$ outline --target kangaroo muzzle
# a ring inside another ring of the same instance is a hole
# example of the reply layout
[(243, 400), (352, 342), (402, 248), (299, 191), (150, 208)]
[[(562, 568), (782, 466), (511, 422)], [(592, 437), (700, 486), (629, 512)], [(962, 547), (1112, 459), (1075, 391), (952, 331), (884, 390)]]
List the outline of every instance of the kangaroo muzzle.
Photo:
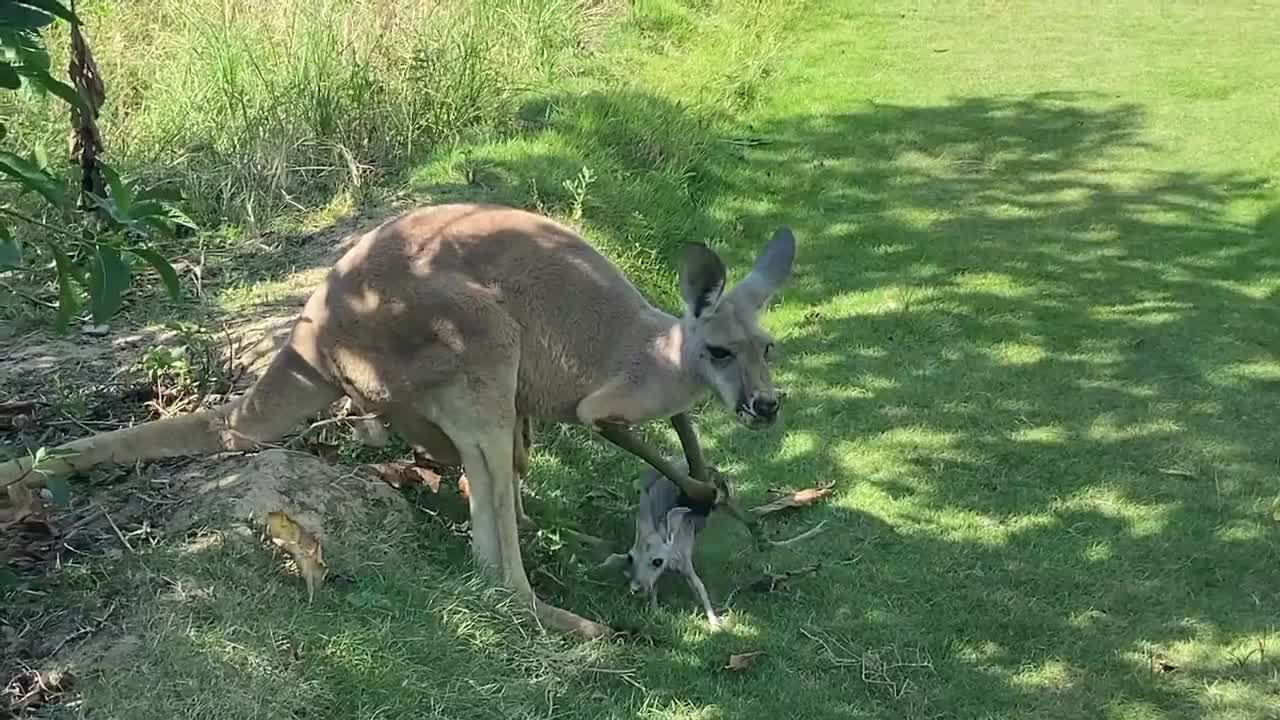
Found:
[(743, 402), (739, 403), (736, 413), (740, 421), (750, 428), (755, 429), (762, 429), (770, 427), (776, 422), (780, 408), (780, 401), (778, 396), (772, 393), (754, 393), (750, 398)]

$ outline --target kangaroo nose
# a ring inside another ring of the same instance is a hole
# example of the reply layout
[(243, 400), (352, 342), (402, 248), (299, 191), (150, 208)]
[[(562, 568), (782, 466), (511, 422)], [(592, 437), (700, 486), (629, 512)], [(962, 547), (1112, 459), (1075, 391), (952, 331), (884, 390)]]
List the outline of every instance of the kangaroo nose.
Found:
[(755, 414), (763, 418), (771, 419), (777, 415), (779, 404), (776, 398), (757, 397), (754, 401), (752, 409)]

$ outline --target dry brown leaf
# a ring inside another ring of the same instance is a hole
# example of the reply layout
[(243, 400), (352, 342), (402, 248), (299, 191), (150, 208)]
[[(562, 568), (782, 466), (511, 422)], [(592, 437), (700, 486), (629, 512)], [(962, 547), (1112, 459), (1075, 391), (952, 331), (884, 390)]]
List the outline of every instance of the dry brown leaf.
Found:
[(4, 524), (9, 525), (20, 522), (29, 516), (39, 513), (45, 508), (39, 497), (38, 493), (27, 487), (21, 481), (7, 486), (6, 491), (12, 510), (5, 513)]
[(743, 671), (749, 668), (755, 661), (757, 657), (764, 654), (762, 650), (748, 653), (730, 655), (727, 665), (723, 669), (738, 671)]
[(417, 482), (426, 486), (434, 493), (438, 493), (441, 480), (441, 476), (437, 473), (429, 469), (416, 466), (411, 466), (407, 469), (415, 476)]
[(769, 503), (754, 508), (751, 512), (757, 515), (763, 515), (790, 508), (796, 508), (808, 506), (831, 494), (833, 487), (830, 484), (793, 492), (782, 496)]
[(394, 488), (399, 489), (417, 484), (425, 485), (434, 493), (438, 493), (441, 480), (441, 475), (430, 469), (402, 463), (378, 463), (370, 465), (379, 475), (382, 479)]
[(323, 583), (328, 571), (322, 556), (322, 548), (318, 540), (309, 532), (283, 511), (273, 511), (268, 513), (267, 529), (273, 543), (285, 550), (294, 559), (307, 587), (309, 602), (313, 600), (315, 590)]

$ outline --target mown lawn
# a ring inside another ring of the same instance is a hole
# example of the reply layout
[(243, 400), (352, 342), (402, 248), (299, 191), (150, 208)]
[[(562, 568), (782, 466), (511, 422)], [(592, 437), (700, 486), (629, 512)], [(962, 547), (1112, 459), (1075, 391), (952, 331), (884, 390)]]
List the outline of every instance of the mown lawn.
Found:
[[(177, 542), (69, 577), (60, 591), (139, 597), (126, 629), (143, 639), (116, 671), (91, 680), (81, 710), (86, 717), (511, 718), (1280, 718), (1280, 152), (1280, 15), (1271, 3), (1236, 0), (1200, 4), (1131, 0), (1110, 3), (843, 1), (704, 16), (675, 3), (638, 3), (640, 17), (612, 35), (608, 61), (524, 106), (515, 136), (467, 142), (406, 171), (405, 183), (422, 197), (490, 199), (537, 207), (573, 220), (662, 303), (675, 302), (671, 249), (684, 238), (712, 242), (738, 277), (776, 225), (791, 224), (799, 241), (794, 281), (766, 318), (778, 341), (778, 380), (789, 391), (780, 427), (752, 435), (710, 404), (698, 416), (708, 450), (754, 502), (773, 488), (836, 482), (832, 501), (770, 524), (781, 532), (826, 518), (829, 531), (797, 549), (757, 556), (731, 521), (717, 517), (699, 548), (701, 573), (717, 603), (732, 595), (730, 630), (712, 634), (679, 581), (656, 614), (618, 587), (598, 583), (548, 537), (526, 550), (542, 592), (560, 604), (639, 632), (633, 640), (580, 646), (513, 623), (496, 596), (472, 584), (464, 541), (427, 522), (357, 519), (331, 544), (329, 561), (352, 579), (307, 601), (299, 582), (273, 574), (266, 555), (227, 542), (193, 554)], [(632, 527), (625, 513), (639, 465), (571, 430), (544, 429), (532, 476), (531, 513), (550, 528), (569, 525), (626, 543)], [(804, 570), (771, 594), (746, 588), (760, 573)], [(741, 674), (721, 669), (731, 653), (764, 652)], [(148, 592), (155, 576), (201, 592)], [(281, 642), (301, 650), (282, 661)]]

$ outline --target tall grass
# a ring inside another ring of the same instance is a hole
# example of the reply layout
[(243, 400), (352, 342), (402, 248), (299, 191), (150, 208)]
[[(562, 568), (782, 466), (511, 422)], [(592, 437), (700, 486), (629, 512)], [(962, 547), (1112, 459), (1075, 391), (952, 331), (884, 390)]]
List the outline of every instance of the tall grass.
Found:
[[(104, 0), (80, 6), (108, 93), (101, 121), (109, 159), (125, 169), (178, 183), (204, 221), (252, 223), (291, 207), (315, 206), (339, 191), (363, 189), (383, 171), (401, 167), (428, 149), (471, 132), (503, 130), (511, 120), (518, 95), (572, 73), (608, 15), (606, 0)], [(64, 142), (66, 115), (52, 103), (9, 108), (18, 144), (57, 147)], [(66, 37), (51, 38), (56, 64), (65, 56)]]

